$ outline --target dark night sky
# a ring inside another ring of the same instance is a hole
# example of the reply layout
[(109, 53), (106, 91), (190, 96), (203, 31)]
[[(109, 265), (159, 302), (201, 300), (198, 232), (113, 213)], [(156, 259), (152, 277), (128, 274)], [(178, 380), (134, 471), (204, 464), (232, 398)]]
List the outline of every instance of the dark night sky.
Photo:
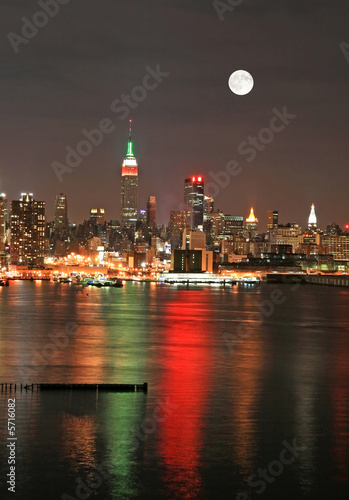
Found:
[[(167, 223), (170, 209), (175, 210), (183, 200), (183, 183), (186, 176), (197, 173), (219, 172), (231, 159), (239, 161), (243, 169), (217, 197), (215, 206), (227, 213), (247, 216), (252, 204), (264, 229), (267, 209), (279, 209), (281, 222), (296, 221), (305, 227), (312, 201), (316, 206), (319, 225), (323, 227), (334, 220), (341, 225), (349, 221), (348, 204), (348, 98), (349, 66), (339, 46), (341, 42), (349, 42), (349, 1), (342, 0), (245, 0), (221, 22), (210, 0), (74, 0), (60, 7), (60, 12), (15, 54), (7, 37), (9, 32), (21, 33), (23, 15), (30, 19), (40, 9), (36, 0), (6, 0), (2, 2), (1, 35), (0, 191), (7, 193), (9, 199), (17, 199), (21, 192), (33, 192), (36, 198), (46, 200), (48, 220), (52, 218), (55, 194), (63, 191), (68, 197), (70, 222), (78, 222), (87, 217), (91, 206), (106, 208), (108, 219), (119, 218), (121, 165), (126, 149), (128, 123), (110, 110), (111, 102), (141, 83), (148, 65), (171, 73), (133, 112), (135, 153), (140, 167), (140, 208), (144, 207), (148, 195), (156, 195), (158, 204), (158, 222)], [(64, 162), (66, 145), (75, 147), (82, 138), (81, 130), (95, 128), (106, 116), (113, 120), (116, 129), (70, 174), (65, 174), (63, 182), (59, 183), (51, 166), (53, 161)], [(297, 116), (250, 164), (238, 152), (239, 144), (269, 124), (273, 108), (284, 108)], [(235, 96), (226, 85), (230, 74), (237, 69), (246, 69), (254, 76), (255, 87), (248, 96)]]

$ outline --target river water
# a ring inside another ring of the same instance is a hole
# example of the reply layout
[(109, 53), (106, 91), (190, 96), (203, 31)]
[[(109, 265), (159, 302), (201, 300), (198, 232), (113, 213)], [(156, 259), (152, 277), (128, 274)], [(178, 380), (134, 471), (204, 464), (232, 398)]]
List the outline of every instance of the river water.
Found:
[[(238, 499), (349, 499), (349, 290), (311, 285), (240, 285), (226, 288), (206, 287), (174, 287), (152, 283), (126, 283), (122, 289), (102, 289), (44, 282), (11, 282), (9, 287), (0, 288), (0, 383), (17, 383), (17, 392), (0, 391), (0, 497), (29, 500), (54, 499)], [(41, 383), (148, 383), (148, 393), (54, 392), (20, 391), (18, 384)], [(16, 495), (7, 490), (9, 446), (7, 401), (14, 398), (16, 407), (15, 475)]]

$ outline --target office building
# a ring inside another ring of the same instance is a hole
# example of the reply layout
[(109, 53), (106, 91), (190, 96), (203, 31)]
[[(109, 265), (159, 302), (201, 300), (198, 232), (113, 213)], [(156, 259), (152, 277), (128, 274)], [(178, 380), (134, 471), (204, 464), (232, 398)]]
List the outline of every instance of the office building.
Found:
[(225, 228), (225, 217), (224, 213), (219, 210), (216, 211), (218, 212), (214, 212), (211, 217), (211, 234), (213, 239), (224, 232)]
[(148, 226), (153, 225), (151, 224), (156, 224), (156, 198), (155, 196), (151, 196), (148, 198), (147, 205), (147, 222)]
[(206, 272), (213, 273), (213, 251), (207, 251), (204, 249), (198, 249), (196, 250), (173, 250), (171, 254), (171, 271), (179, 273), (195, 273)]
[(180, 210), (178, 211), (171, 211), (170, 215), (169, 232), (172, 248), (180, 248), (182, 241), (182, 235), (185, 228), (189, 227), (191, 216), (191, 212), (186, 210)]
[(56, 196), (54, 211), (54, 229), (60, 232), (66, 230), (68, 227), (68, 220), (67, 209), (68, 211), (67, 202), (67, 196), (62, 193)]
[(209, 220), (212, 215), (214, 212), (214, 200), (212, 197), (205, 195), (204, 196), (204, 205), (203, 220), (205, 221)]
[(268, 211), (267, 214), (267, 229), (269, 230), (277, 227), (279, 223), (279, 212), (274, 210), (275, 211)]
[(7, 212), (7, 199), (5, 194), (1, 192), (0, 197), (0, 253), (4, 253), (6, 234)]
[(285, 225), (278, 225), (278, 227), (273, 229), (271, 232), (270, 242), (271, 246), (275, 245), (279, 246), (284, 245), (292, 246), (292, 252), (296, 253), (298, 249), (298, 245), (303, 243), (303, 239), (302, 230), (300, 226), (296, 223), (289, 223)]
[(345, 260), (349, 261), (349, 234), (344, 234), (338, 235), (332, 234), (330, 235), (317, 235), (317, 244), (321, 245), (325, 254), (332, 255), (335, 260)]
[(11, 206), (11, 219), (10, 223), (11, 233), (11, 264), (28, 266), (28, 268), (42, 267), (44, 263), (45, 245), (45, 202), (34, 200), (33, 194), (22, 193), (21, 199), (12, 201)]
[(246, 229), (251, 237), (253, 237), (257, 235), (258, 233), (258, 220), (255, 215), (254, 213), (254, 209), (252, 207), (248, 218), (246, 218)]
[(132, 132), (132, 120), (130, 120), (129, 139), (127, 147), (127, 152), (122, 166), (121, 191), (121, 213), (122, 225), (128, 227), (136, 223), (138, 215), (138, 165), (133, 151)]
[(146, 223), (147, 221), (147, 211), (142, 209), (139, 212), (139, 216), (138, 220), (143, 223)]
[(185, 228), (183, 232), (182, 241), (182, 249), (196, 250), (201, 249), (206, 249), (206, 234), (198, 229), (194, 231), (190, 230), (189, 228)]
[(91, 209), (90, 210), (90, 220), (93, 224), (98, 225), (104, 225), (105, 223), (105, 209), (103, 208), (93, 208)]
[(225, 215), (224, 218), (224, 234), (235, 234), (241, 231), (243, 231), (244, 227), (244, 225), (243, 216), (237, 216)]
[(199, 226), (203, 226), (204, 206), (204, 180), (203, 176), (193, 176), (190, 178), (185, 179), (184, 194), (184, 202), (186, 206), (191, 212), (191, 228), (195, 229)]

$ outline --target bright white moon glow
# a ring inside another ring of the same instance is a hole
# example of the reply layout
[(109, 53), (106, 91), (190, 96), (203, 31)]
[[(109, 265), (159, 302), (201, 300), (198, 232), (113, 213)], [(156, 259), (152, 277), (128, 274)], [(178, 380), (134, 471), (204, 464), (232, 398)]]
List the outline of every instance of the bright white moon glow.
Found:
[(254, 83), (253, 77), (246, 71), (242, 70), (238, 70), (231, 74), (229, 81), (229, 86), (232, 92), (238, 95), (245, 95), (249, 93), (253, 89)]

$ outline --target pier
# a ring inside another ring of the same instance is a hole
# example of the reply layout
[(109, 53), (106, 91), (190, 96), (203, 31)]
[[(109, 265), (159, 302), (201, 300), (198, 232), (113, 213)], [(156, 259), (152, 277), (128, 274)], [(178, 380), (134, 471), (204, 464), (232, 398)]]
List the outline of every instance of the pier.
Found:
[(303, 273), (267, 273), (265, 276), (264, 281), (265, 283), (282, 284), (295, 284), (299, 283), (304, 284), (307, 282), (307, 275)]
[(335, 274), (320, 274), (322, 273), (315, 274), (287, 273), (267, 273), (264, 280), (265, 283), (284, 284), (294, 284), (298, 283), (305, 284), (313, 284), (320, 285), (341, 287), (345, 287), (349, 288), (349, 275)]
[(1, 383), (1, 391), (5, 392), (14, 390), (15, 391), (20, 388), (20, 390), (43, 391), (68, 390), (83, 390), (109, 392), (142, 392), (146, 393), (148, 389), (148, 383), (136, 384), (72, 384), (60, 383), (38, 384), (25, 384), (5, 383)]
[(324, 275), (318, 274), (320, 275), (308, 275), (307, 278), (307, 283), (321, 285), (334, 286), (341, 287), (345, 287), (349, 288), (349, 276), (347, 275)]

